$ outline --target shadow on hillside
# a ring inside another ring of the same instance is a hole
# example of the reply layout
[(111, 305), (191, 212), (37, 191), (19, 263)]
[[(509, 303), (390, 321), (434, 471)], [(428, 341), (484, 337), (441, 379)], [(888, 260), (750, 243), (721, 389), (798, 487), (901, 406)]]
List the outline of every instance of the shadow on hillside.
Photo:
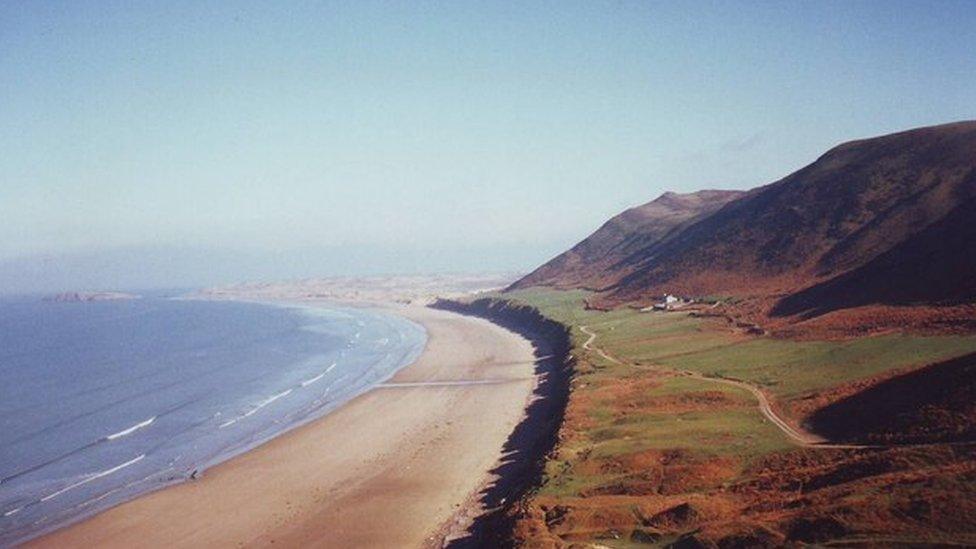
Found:
[(900, 444), (967, 441), (976, 439), (976, 352), (936, 364), (890, 379), (819, 410), (809, 418), (811, 427), (831, 439), (858, 442)]
[(955, 209), (942, 220), (875, 258), (861, 267), (786, 297), (778, 302), (771, 312), (773, 316), (798, 316), (808, 318), (819, 316), (836, 310), (874, 304), (888, 305), (949, 304), (976, 300), (976, 279), (970, 274), (976, 271), (976, 254), (972, 250), (976, 237), (976, 224), (972, 221), (976, 212), (976, 201), (970, 201)]

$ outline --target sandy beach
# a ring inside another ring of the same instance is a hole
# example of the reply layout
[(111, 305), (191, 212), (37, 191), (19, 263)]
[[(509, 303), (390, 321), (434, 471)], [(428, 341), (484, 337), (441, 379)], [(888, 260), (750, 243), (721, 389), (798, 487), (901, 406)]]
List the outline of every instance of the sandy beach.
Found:
[(34, 547), (199, 547), (264, 545), (338, 547), (412, 547), (440, 545), (445, 535), (462, 533), (480, 489), (493, 480), (490, 471), (499, 461), (505, 441), (523, 416), (536, 382), (533, 372), (533, 348), (527, 340), (487, 321), (412, 305), (394, 310), (424, 325), (430, 338), (420, 359), (397, 374), (386, 386), (375, 388), (323, 418), (289, 432), (253, 450), (210, 469), (200, 479), (151, 493), (29, 543)]

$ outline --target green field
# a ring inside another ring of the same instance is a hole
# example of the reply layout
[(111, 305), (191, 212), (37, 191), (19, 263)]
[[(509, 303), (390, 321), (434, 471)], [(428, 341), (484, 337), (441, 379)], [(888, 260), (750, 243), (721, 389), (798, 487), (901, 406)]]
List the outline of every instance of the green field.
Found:
[(708, 349), (686, 355), (661, 358), (657, 362), (668, 366), (749, 381), (763, 386), (776, 396), (785, 399), (795, 398), (840, 384), (871, 377), (894, 370), (910, 369), (970, 353), (976, 350), (976, 338), (959, 336), (937, 336), (929, 337), (898, 335), (885, 335), (844, 341), (795, 341), (760, 338), (730, 347)]
[[(584, 291), (532, 290), (507, 293), (504, 297), (533, 305), (552, 318), (576, 326), (585, 325), (598, 334), (597, 345), (613, 355), (640, 365), (656, 365), (743, 380), (762, 386), (778, 398), (791, 399), (838, 385), (898, 370), (908, 370), (976, 351), (976, 336), (925, 336), (893, 334), (845, 340), (815, 341), (798, 341), (768, 337), (746, 337), (711, 327), (703, 320), (678, 312), (639, 313), (631, 308), (605, 312), (583, 310)], [(576, 337), (584, 341), (586, 336), (575, 331)]]
[[(841, 516), (857, 534), (852, 539), (940, 541), (932, 528), (965, 533), (946, 537), (954, 542), (968, 539), (967, 505), (941, 503), (971, 489), (968, 477), (956, 470), (969, 470), (966, 456), (955, 456), (953, 449), (903, 449), (879, 454), (838, 449), (800, 448), (759, 412), (756, 396), (744, 388), (681, 375), (685, 371), (737, 379), (761, 388), (781, 413), (795, 413), (794, 424), (810, 411), (806, 398), (848, 383), (924, 366), (976, 351), (976, 336), (885, 335), (844, 340), (793, 340), (731, 331), (724, 319), (695, 317), (683, 312), (642, 312), (629, 308), (601, 311), (585, 309), (586, 292), (531, 289), (487, 296), (525, 304), (570, 327), (577, 362), (565, 419), (556, 451), (546, 459), (543, 481), (533, 496), (540, 506), (570, 509), (575, 520), (545, 526), (566, 541), (586, 540), (607, 547), (645, 547), (628, 534), (647, 527), (642, 516), (628, 516), (637, 504), (659, 509), (683, 500), (718, 522), (700, 524), (706, 531), (712, 524), (737, 525), (756, 520), (782, 532), (781, 518), (797, 512), (798, 501), (809, 507), (807, 515)], [(919, 500), (967, 524), (938, 526), (924, 521), (903, 531), (875, 535)], [(654, 545), (663, 545), (690, 531), (665, 526)], [(596, 334), (594, 345), (618, 361), (609, 360), (582, 346), (590, 337), (579, 328), (583, 325)], [(798, 493), (791, 483), (798, 482), (824, 482), (810, 493)], [(918, 471), (925, 471), (925, 483), (911, 483)], [(886, 478), (894, 469), (903, 478), (895, 483)], [(770, 498), (757, 508), (750, 497)], [(730, 515), (721, 515), (725, 505), (736, 510)], [(893, 460), (874, 472), (887, 458)], [(612, 522), (615, 534), (606, 529)]]
[[(547, 479), (540, 492), (549, 495), (569, 496), (620, 480), (618, 474), (595, 472), (580, 466), (581, 461), (608, 460), (651, 450), (679, 450), (700, 458), (736, 456), (744, 467), (757, 456), (794, 448), (790, 441), (757, 410), (755, 397), (743, 389), (672, 375), (673, 370), (688, 370), (747, 381), (763, 387), (770, 396), (786, 401), (849, 382), (896, 370), (909, 369), (976, 351), (976, 337), (887, 335), (840, 341), (799, 341), (733, 333), (713, 320), (700, 319), (681, 312), (642, 312), (626, 307), (607, 312), (584, 309), (585, 292), (530, 289), (489, 296), (519, 302), (538, 308), (545, 315), (572, 327), (576, 356), (584, 358), (578, 364), (573, 397), (585, 414), (574, 438), (564, 442), (558, 454), (547, 466)], [(624, 362), (619, 365), (581, 347), (589, 337), (578, 329), (582, 324), (597, 334), (595, 345)], [(687, 408), (668, 409), (667, 402), (695, 402), (703, 395), (718, 401)]]
[[(700, 320), (683, 315), (648, 314), (625, 308), (607, 312), (586, 310), (583, 303), (586, 293), (578, 291), (527, 290), (491, 296), (532, 305), (549, 317), (571, 326), (577, 355), (585, 358), (579, 362), (574, 394), (585, 401), (586, 424), (573, 439), (564, 442), (557, 456), (547, 464), (547, 478), (541, 490), (542, 495), (573, 496), (586, 490), (613, 484), (621, 479), (620, 474), (595, 472), (579, 466), (581, 461), (611, 461), (615, 458), (655, 450), (663, 451), (680, 449), (694, 460), (728, 456), (747, 458), (792, 448), (787, 439), (761, 415), (751, 394), (742, 389), (667, 374), (662, 368), (650, 368), (633, 360), (634, 352), (654, 348), (653, 342), (668, 342), (670, 352), (686, 351), (690, 345), (705, 347), (729, 343), (725, 334), (705, 330)], [(615, 364), (581, 348), (588, 337), (577, 328), (583, 324), (598, 334), (596, 344), (623, 360), (625, 364)], [(719, 403), (709, 406), (681, 406), (682, 399), (694, 400), (701, 397), (720, 399)], [(679, 409), (662, 408), (657, 404), (676, 401)], [(621, 398), (620, 391), (626, 391), (626, 399)]]

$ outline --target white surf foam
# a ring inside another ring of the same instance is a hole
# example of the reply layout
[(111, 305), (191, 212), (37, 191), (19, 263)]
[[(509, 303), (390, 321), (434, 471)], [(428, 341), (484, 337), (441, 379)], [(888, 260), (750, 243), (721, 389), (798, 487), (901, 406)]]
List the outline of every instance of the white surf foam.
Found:
[(324, 371), (318, 375), (305, 381), (301, 382), (301, 387), (306, 387), (320, 380), (333, 369), (336, 365), (335, 361)]
[(291, 393), (294, 389), (287, 389), (287, 390), (272, 396), (259, 403), (255, 408), (244, 414), (244, 418), (252, 415), (261, 409), (272, 403), (277, 400), (286, 396)]
[(306, 387), (318, 381), (324, 377), (325, 373), (324, 372), (314, 377), (307, 380), (301, 382), (301, 387)]
[(289, 389), (272, 396), (260, 402), (252, 409), (238, 417), (220, 424), (217, 428), (221, 429), (234, 424), (243, 419), (252, 415), (268, 405), (279, 399), (284, 397), (291, 393), (294, 389)]
[(86, 484), (98, 479), (109, 475), (134, 464), (145, 458), (146, 454), (142, 454), (137, 457), (124, 463), (103, 471), (89, 475), (85, 479), (68, 486), (41, 498), (40, 501), (45, 502), (58, 496), (66, 492)]
[(126, 429), (113, 434), (109, 435), (104, 438), (107, 440), (114, 440), (122, 437), (132, 433), (142, 428), (150, 425), (156, 420), (157, 415), (142, 422), (136, 424)]

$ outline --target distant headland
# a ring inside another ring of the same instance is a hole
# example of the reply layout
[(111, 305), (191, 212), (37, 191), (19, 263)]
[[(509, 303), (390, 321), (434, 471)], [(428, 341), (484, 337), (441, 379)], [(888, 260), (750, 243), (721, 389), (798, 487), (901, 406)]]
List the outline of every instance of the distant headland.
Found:
[(139, 295), (121, 292), (112, 292), (100, 291), (98, 292), (65, 292), (47, 296), (43, 298), (44, 301), (55, 302), (84, 302), (107, 301), (132, 300), (142, 298)]

